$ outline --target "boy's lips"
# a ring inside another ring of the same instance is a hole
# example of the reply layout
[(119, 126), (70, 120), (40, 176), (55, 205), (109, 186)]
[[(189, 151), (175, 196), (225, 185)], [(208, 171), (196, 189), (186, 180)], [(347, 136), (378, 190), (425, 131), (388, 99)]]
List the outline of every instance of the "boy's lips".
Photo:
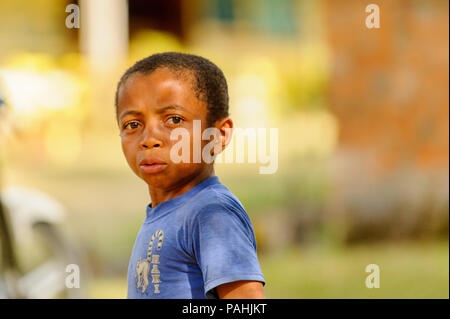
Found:
[(167, 164), (159, 160), (155, 159), (145, 159), (140, 162), (139, 166), (142, 172), (149, 174), (159, 173), (167, 167)]

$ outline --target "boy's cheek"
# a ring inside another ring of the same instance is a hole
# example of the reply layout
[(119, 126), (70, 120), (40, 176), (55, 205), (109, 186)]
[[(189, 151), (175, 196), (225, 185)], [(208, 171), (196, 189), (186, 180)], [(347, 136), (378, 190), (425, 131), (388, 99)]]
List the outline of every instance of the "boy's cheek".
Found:
[(137, 170), (135, 158), (132, 156), (127, 156), (126, 152), (125, 155), (125, 157), (127, 162), (129, 166), (136, 174), (138, 173)]
[(135, 143), (126, 136), (121, 136), (121, 142), (122, 150), (126, 157), (127, 157), (133, 148)]
[(124, 155), (127, 162), (132, 169), (136, 172), (136, 153), (132, 151), (131, 146), (127, 144), (123, 143), (122, 144), (122, 151)]

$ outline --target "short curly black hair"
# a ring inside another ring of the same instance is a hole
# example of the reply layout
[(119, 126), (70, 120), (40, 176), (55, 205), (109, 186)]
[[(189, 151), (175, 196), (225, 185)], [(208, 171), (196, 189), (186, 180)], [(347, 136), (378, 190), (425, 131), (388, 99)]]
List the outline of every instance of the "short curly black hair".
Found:
[(206, 102), (207, 106), (207, 121), (209, 126), (217, 121), (228, 116), (229, 100), (227, 83), (223, 72), (213, 63), (207, 59), (196, 55), (176, 52), (165, 52), (155, 54), (138, 61), (123, 74), (118, 83), (115, 96), (115, 101), (116, 117), (118, 110), (118, 99), (119, 91), (121, 87), (131, 75), (138, 73), (149, 74), (159, 68), (165, 67), (176, 72), (184, 73), (187, 72), (193, 76), (196, 82), (193, 85), (193, 89), (200, 100)]

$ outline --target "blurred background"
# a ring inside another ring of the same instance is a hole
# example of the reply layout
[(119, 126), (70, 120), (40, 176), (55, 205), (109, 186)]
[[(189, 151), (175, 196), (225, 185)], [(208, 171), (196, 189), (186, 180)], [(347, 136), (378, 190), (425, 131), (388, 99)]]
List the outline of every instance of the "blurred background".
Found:
[[(146, 185), (131, 172), (122, 154), (114, 110), (115, 86), (121, 74), (137, 60), (157, 52), (178, 51), (202, 55), (215, 63), (225, 72), (229, 86), (231, 115), (237, 127), (275, 127), (279, 129), (278, 172), (270, 175), (259, 175), (259, 164), (217, 164), (216, 174), (242, 202), (254, 224), (261, 267), (266, 279), (265, 293), (268, 298), (449, 298), (449, 89), (449, 2), (438, 0), (320, 0), (164, 0), (18, 0), (0, 2), (0, 96), (7, 108), (0, 125), (0, 185), (4, 188), (19, 186), (44, 192), (63, 205), (67, 213), (59, 229), (84, 255), (89, 279), (80, 282), (89, 298), (125, 298), (127, 267), (134, 241), (145, 215), (145, 207), (150, 201)], [(380, 6), (380, 29), (367, 29), (365, 6), (374, 2)], [(377, 264), (380, 268), (380, 289), (370, 289), (365, 286), (367, 264)], [(80, 28), (66, 28), (69, 4), (78, 4), (80, 11)], [(17, 245), (17, 253), (25, 267), (32, 267), (32, 244)]]

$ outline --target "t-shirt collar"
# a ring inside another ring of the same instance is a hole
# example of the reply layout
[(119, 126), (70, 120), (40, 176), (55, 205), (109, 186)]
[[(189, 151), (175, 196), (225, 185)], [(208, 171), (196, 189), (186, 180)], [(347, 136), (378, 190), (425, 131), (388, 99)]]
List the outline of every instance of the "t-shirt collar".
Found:
[(188, 191), (180, 195), (162, 203), (158, 205), (154, 208), (151, 207), (151, 203), (147, 205), (146, 212), (146, 220), (154, 219), (162, 214), (171, 210), (181, 205), (189, 199), (196, 195), (200, 191), (207, 187), (215, 184), (219, 184), (220, 182), (217, 176), (213, 176), (204, 180), (198, 184)]

